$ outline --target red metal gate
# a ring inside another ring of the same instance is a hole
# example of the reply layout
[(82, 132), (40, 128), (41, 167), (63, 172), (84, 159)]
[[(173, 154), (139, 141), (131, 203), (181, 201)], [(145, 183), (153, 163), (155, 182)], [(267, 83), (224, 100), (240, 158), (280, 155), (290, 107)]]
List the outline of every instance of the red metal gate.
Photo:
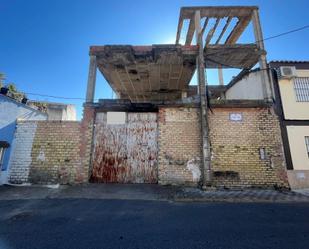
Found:
[(91, 179), (94, 182), (107, 182), (130, 183), (157, 183), (157, 113), (127, 113), (127, 120), (125, 124), (107, 124), (107, 113), (97, 113), (95, 125), (94, 138), (93, 165)]

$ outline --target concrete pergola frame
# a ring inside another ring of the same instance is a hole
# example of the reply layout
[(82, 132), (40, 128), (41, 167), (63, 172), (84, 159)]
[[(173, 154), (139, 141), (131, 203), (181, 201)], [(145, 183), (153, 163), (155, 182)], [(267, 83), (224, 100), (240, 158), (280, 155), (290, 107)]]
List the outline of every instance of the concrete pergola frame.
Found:
[[(185, 20), (189, 20), (189, 24), (187, 32), (185, 35), (185, 45), (188, 46), (192, 43), (194, 33), (196, 33), (196, 12), (199, 11), (200, 15), (199, 21), (200, 23), (202, 18), (205, 18), (202, 30), (201, 31), (202, 38), (208, 26), (210, 28), (207, 34), (206, 33), (205, 45), (202, 44), (205, 53), (209, 49), (219, 45), (219, 44), (226, 32), (228, 32), (228, 28), (233, 18), (237, 19), (235, 26), (229, 32), (225, 41), (220, 46), (220, 50), (226, 50), (237, 46), (241, 49), (247, 50), (250, 44), (236, 44), (241, 35), (252, 20), (255, 39), (255, 44), (257, 48), (261, 52), (259, 55), (259, 65), (261, 70), (263, 70), (262, 77), (264, 96), (265, 100), (272, 100), (272, 94), (267, 72), (267, 68), (266, 53), (264, 49), (263, 35), (262, 33), (258, 10), (257, 6), (205, 6), (200, 7), (185, 7), (181, 8), (178, 25), (176, 39), (176, 44), (179, 44), (181, 34), (183, 30), (183, 24)], [(227, 19), (214, 44), (210, 44), (214, 34), (217, 30), (219, 24), (222, 20)], [(225, 61), (222, 65), (218, 65), (219, 83), (223, 85), (222, 67), (232, 65), (231, 61)], [(210, 19), (215, 19), (213, 26), (209, 24)], [(207, 55), (203, 59), (207, 61)], [(247, 70), (251, 68), (243, 68)]]

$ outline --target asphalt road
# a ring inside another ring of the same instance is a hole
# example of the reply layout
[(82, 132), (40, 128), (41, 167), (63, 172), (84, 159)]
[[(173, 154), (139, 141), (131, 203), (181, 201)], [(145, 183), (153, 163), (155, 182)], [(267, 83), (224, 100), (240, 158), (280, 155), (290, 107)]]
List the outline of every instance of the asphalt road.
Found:
[(100, 248), (215, 248), (291, 248), (296, 249), (309, 248), (309, 204), (249, 203), (176, 203), (157, 201), (112, 200), (62, 199), (44, 199), (42, 200), (22, 200), (0, 201), (0, 248), (7, 249), (44, 249), (69, 248), (76, 249), (83, 248), (87, 249)]

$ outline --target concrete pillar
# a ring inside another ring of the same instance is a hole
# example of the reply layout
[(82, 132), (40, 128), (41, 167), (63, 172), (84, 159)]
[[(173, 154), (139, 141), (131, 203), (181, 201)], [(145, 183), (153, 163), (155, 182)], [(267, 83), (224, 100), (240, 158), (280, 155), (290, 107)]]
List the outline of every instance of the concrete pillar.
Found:
[(223, 71), (221, 65), (218, 69), (219, 84), (220, 85), (224, 86), (222, 85), (224, 85), (223, 75)]
[(187, 91), (182, 91), (181, 94), (181, 98), (183, 99), (187, 98)]
[(207, 101), (208, 101), (206, 93), (206, 83), (207, 85), (205, 74), (204, 52), (203, 49), (203, 41), (200, 23), (200, 12), (198, 9), (195, 13), (195, 27), (196, 39), (199, 50), (198, 55), (196, 59), (197, 70), (198, 74), (198, 84), (200, 99), (201, 119), (202, 143), (202, 154), (203, 158), (202, 165), (202, 187), (204, 188), (211, 185), (211, 159), (210, 148), (209, 133), (208, 118)]
[[(259, 60), (259, 64), (261, 71), (262, 82), (263, 84), (263, 89), (264, 99), (269, 101), (272, 100), (273, 95), (271, 90), (270, 81), (269, 76), (268, 78), (267, 65), (266, 54), (261, 54)], [(264, 50), (264, 47), (263, 36), (260, 22), (258, 10), (256, 8), (253, 12), (252, 18), (254, 31), (256, 43), (257, 47), (261, 50)]]
[(86, 97), (86, 103), (90, 103), (94, 102), (95, 87), (96, 81), (96, 71), (97, 67), (96, 62), (96, 56), (92, 55), (90, 57), (89, 71), (88, 76), (87, 90)]

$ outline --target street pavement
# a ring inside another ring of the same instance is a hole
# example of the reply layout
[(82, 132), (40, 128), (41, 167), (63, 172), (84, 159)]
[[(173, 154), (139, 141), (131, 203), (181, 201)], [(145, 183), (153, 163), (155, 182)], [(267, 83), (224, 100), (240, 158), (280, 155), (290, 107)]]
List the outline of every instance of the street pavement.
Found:
[(0, 186), (0, 200), (42, 199), (72, 199), (76, 198), (97, 199), (149, 200), (182, 201), (220, 202), (293, 202), (309, 202), (309, 195), (304, 192), (296, 192), (284, 190), (279, 191), (272, 189), (251, 189), (225, 190), (215, 190), (203, 191), (195, 187), (165, 186), (154, 184), (85, 184), (83, 185), (60, 185), (44, 186), (40, 185), (26, 186)]
[(0, 200), (0, 249), (67, 249), (122, 248), (207, 248), (211, 249), (228, 248), (290, 248), (294, 249), (308, 248), (309, 242), (309, 203), (247, 203), (185, 202), (133, 200), (80, 199), (45, 199), (5, 200)]

